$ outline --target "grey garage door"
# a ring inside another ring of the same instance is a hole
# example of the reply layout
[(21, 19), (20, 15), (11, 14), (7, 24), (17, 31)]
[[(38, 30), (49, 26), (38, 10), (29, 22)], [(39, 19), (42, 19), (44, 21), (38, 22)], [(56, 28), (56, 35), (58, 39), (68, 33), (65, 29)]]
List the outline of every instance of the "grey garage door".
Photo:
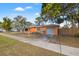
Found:
[(47, 29), (47, 34), (49, 35), (53, 35), (54, 34), (53, 29)]

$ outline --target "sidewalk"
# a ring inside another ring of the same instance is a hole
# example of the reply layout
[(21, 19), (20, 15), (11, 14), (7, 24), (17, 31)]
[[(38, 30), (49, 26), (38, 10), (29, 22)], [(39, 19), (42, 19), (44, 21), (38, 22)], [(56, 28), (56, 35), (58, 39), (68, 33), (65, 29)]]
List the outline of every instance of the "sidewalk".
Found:
[[(26, 43), (31, 44), (35, 46), (36, 46), (46, 49), (60, 53), (60, 45), (59, 44), (55, 44), (46, 42), (39, 39), (38, 40), (34, 40), (22, 37), (19, 37), (7, 34), (1, 33), (0, 34), (1, 35), (15, 39)], [(61, 45), (61, 53), (65, 55), (75, 56), (79, 56), (79, 48), (69, 47), (70, 46)]]

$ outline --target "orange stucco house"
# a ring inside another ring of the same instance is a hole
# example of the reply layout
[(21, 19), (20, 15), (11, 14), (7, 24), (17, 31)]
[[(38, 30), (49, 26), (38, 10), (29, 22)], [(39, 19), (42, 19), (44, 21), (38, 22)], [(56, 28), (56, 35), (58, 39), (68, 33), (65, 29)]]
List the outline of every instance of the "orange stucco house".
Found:
[(36, 26), (32, 26), (26, 29), (28, 30), (25, 30), (29, 33), (40, 32), (40, 33), (48, 35), (48, 34), (53, 35), (59, 35), (59, 25), (55, 25), (51, 24), (52, 25), (44, 25)]

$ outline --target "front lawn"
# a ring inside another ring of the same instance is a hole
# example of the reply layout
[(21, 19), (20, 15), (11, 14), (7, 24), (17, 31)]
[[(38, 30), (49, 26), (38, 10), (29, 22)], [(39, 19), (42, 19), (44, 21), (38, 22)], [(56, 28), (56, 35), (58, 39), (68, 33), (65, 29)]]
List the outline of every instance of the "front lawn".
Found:
[(11, 56), (9, 55), (15, 56), (13, 55), (17, 56), (15, 55), (19, 56), (23, 56), (21, 55), (26, 56), (47, 56), (45, 55), (50, 56), (56, 56), (61, 54), (51, 51), (50, 51), (46, 49), (40, 48), (29, 44), (18, 41), (10, 38), (6, 37), (0, 35), (0, 55), (6, 56), (5, 55)]

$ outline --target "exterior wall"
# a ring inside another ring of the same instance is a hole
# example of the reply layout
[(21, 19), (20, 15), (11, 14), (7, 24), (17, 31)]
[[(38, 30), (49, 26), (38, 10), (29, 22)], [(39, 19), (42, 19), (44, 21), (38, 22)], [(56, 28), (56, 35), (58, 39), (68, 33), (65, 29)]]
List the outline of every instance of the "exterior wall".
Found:
[(53, 32), (52, 35), (59, 35), (59, 27), (39, 27), (40, 32), (42, 32), (42, 33), (47, 35), (47, 29), (52, 29)]
[(29, 28), (28, 31), (30, 33), (36, 32), (36, 27), (31, 27), (33, 28)]
[(57, 27), (53, 28), (52, 28), (54, 32), (54, 35), (59, 35), (59, 28)]
[(39, 31), (44, 34), (46, 34), (46, 29), (47, 31), (46, 27), (39, 27)]

